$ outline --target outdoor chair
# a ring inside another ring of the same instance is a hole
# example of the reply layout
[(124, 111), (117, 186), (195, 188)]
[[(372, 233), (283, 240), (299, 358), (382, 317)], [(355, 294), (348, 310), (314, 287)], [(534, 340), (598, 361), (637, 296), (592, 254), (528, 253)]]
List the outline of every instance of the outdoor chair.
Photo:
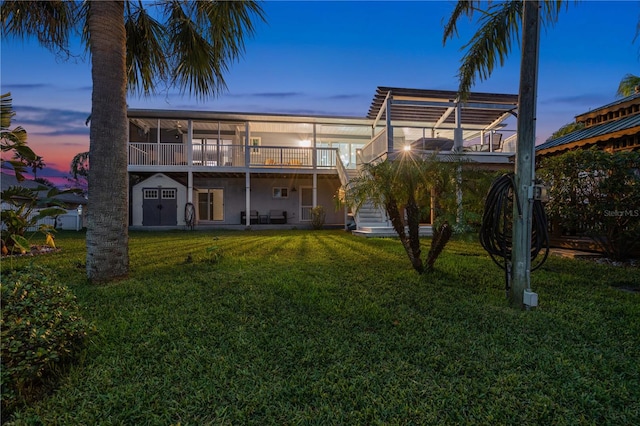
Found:
[(270, 210), (269, 215), (269, 222), (273, 224), (286, 224), (287, 216), (287, 212), (283, 210)]
[[(250, 210), (250, 224), (258, 224), (259, 215), (257, 210)], [(241, 211), (241, 223), (244, 224), (246, 223), (246, 213), (245, 211)]]

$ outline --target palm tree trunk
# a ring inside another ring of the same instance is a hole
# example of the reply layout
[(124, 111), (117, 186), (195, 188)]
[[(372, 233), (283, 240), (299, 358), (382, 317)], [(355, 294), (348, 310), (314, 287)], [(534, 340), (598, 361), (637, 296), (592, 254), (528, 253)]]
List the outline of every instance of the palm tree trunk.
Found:
[(126, 36), (124, 24), (124, 1), (90, 1), (89, 5), (88, 22), (93, 85), (90, 138), (91, 175), (89, 181), (89, 194), (86, 237), (87, 253), (86, 269), (89, 280), (93, 282), (103, 282), (126, 277), (129, 269), (128, 242), (128, 196), (127, 145), (128, 133), (126, 103)]
[(420, 274), (424, 272), (422, 261), (420, 257), (420, 252), (418, 247), (418, 255), (416, 256), (415, 250), (410, 239), (405, 232), (405, 224), (402, 216), (403, 214), (395, 199), (391, 198), (385, 204), (385, 209), (394, 229), (398, 236), (403, 247), (409, 258), (413, 268)]

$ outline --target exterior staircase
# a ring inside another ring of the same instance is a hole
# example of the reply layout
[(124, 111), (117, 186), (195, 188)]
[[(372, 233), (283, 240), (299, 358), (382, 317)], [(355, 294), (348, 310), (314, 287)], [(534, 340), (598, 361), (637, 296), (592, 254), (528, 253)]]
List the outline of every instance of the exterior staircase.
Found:
[[(398, 236), (387, 217), (386, 212), (381, 208), (377, 208), (370, 202), (366, 202), (359, 210), (355, 218), (357, 227), (351, 234), (364, 237), (396, 237)], [(433, 236), (432, 225), (420, 225), (420, 236)]]
[[(383, 208), (374, 206), (373, 202), (365, 202), (358, 211), (355, 217), (356, 229), (352, 231), (352, 235), (367, 237), (397, 237), (397, 234), (393, 228)], [(349, 169), (343, 168), (344, 173), (340, 173), (341, 182), (344, 187), (348, 186), (350, 180), (358, 175), (358, 171), (353, 169)], [(420, 228), (420, 236), (432, 236), (432, 229), (431, 225), (422, 225)]]

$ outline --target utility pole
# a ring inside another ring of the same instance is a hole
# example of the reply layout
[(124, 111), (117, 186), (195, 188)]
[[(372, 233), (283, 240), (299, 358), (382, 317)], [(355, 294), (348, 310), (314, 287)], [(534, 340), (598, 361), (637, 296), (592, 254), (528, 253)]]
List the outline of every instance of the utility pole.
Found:
[(517, 126), (518, 131), (516, 155), (515, 176), (516, 192), (514, 196), (513, 237), (511, 285), (509, 298), (512, 306), (518, 308), (524, 308), (524, 296), (525, 290), (530, 290), (532, 213), (534, 177), (535, 173), (535, 139), (538, 57), (540, 26), (540, 1), (523, 0), (523, 34)]

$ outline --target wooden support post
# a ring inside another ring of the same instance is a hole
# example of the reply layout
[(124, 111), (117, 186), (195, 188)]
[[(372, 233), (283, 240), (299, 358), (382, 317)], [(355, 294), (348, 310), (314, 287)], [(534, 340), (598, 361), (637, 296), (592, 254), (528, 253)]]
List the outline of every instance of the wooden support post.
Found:
[(517, 125), (518, 131), (515, 172), (516, 197), (518, 202), (514, 202), (513, 228), (512, 277), (509, 297), (512, 307), (523, 308), (523, 297), (525, 289), (530, 289), (532, 209), (532, 193), (530, 189), (534, 183), (535, 165), (535, 158), (534, 154), (535, 140), (537, 83), (539, 36), (540, 30), (540, 1), (524, 1), (522, 57), (520, 76), (519, 101)]

